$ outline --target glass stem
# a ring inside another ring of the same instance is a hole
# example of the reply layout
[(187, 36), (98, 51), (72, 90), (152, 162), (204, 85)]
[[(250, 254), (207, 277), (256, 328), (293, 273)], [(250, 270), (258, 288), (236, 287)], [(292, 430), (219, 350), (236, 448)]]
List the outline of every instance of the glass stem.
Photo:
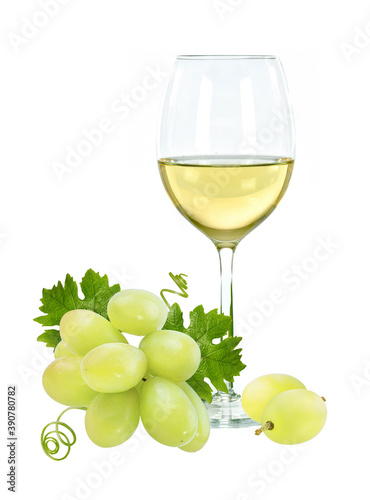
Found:
[[(232, 286), (233, 268), (233, 260), (235, 248), (223, 247), (225, 248), (218, 248), (218, 252), (220, 261), (220, 290), (221, 294), (220, 307), (220, 312), (228, 316), (230, 316), (232, 321), (228, 333), (228, 337), (234, 337), (233, 328), (233, 290)], [(229, 394), (233, 393), (233, 384), (229, 382), (225, 382), (228, 388)]]

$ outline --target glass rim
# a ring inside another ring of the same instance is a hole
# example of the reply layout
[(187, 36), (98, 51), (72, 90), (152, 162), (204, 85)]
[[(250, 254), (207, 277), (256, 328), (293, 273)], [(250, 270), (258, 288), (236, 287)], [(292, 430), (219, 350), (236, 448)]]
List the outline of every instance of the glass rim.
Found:
[(178, 60), (223, 60), (244, 59), (278, 59), (277, 55), (179, 55), (175, 58)]

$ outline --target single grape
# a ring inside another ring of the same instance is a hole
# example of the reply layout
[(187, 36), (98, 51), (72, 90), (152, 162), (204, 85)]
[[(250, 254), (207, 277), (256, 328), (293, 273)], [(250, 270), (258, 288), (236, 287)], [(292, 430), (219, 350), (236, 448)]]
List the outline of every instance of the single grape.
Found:
[(140, 406), (138, 393), (135, 388), (124, 392), (113, 394), (98, 394), (93, 400), (88, 407), (85, 418), (85, 426), (88, 436), (93, 443), (101, 447), (110, 447), (117, 446), (128, 440), (134, 433), (139, 423), (140, 415)]
[(97, 393), (86, 384), (81, 375), (81, 367), (82, 357), (78, 356), (64, 356), (53, 361), (46, 369), (43, 375), (42, 381), (44, 389), (49, 396), (57, 402), (67, 406), (87, 406), (96, 395)]
[(119, 343), (107, 343), (99, 346), (93, 349), (86, 354), (82, 361), (81, 368), (82, 377), (89, 386), (97, 392), (110, 393), (116, 393), (128, 390), (136, 386), (146, 373), (148, 366), (147, 360), (145, 354), (139, 349), (131, 345)]
[(305, 389), (293, 389), (279, 394), (272, 398), (267, 404), (262, 413), (262, 428), (255, 432), (259, 435), (263, 430), (268, 438), (280, 444), (285, 444), (289, 445), (303, 443), (315, 437), (323, 429), (327, 416), (327, 410), (326, 405), (323, 399), (313, 392)]
[(150, 436), (157, 441), (165, 445), (175, 447), (184, 446), (192, 440), (196, 433), (198, 422), (197, 414), (191, 402), (184, 392), (179, 386), (172, 382), (160, 377), (152, 377), (143, 384), (140, 397), (140, 411), (143, 424)]
[(54, 354), (55, 359), (57, 359), (64, 356), (74, 356), (74, 355), (66, 346), (63, 342), (62, 340), (61, 342), (59, 342), (55, 349)]
[(185, 382), (181, 382), (177, 384), (185, 393), (194, 407), (197, 414), (198, 420), (198, 425), (196, 433), (192, 440), (187, 444), (178, 449), (189, 452), (195, 452), (200, 450), (205, 445), (208, 440), (210, 433), (210, 423), (208, 413), (202, 401), (194, 390)]
[(128, 289), (119, 292), (112, 297), (108, 304), (108, 315), (110, 320), (115, 327), (124, 332), (135, 335), (143, 336), (161, 328), (164, 324), (167, 318), (168, 309), (162, 299), (156, 295), (148, 291), (135, 289)]
[(60, 331), (62, 339), (67, 348), (73, 353), (77, 355), (83, 356), (92, 349), (102, 344), (114, 342), (127, 343), (127, 341), (120, 331), (116, 328), (106, 319), (93, 311), (76, 309), (65, 313), (60, 322)]
[(199, 366), (201, 355), (198, 345), (189, 335), (177, 331), (167, 330), (159, 330), (149, 334), (141, 340), (139, 348), (147, 355), (149, 371), (153, 374), (165, 378), (174, 382), (179, 382), (187, 380), (195, 373)]
[(271, 374), (261, 376), (255, 379), (248, 384), (243, 391), (241, 400), (242, 406), (247, 415), (253, 420), (260, 423), (261, 421), (263, 409), (270, 400), (279, 393), (294, 389), (306, 389), (306, 386), (297, 379), (291, 376), (282, 374)]

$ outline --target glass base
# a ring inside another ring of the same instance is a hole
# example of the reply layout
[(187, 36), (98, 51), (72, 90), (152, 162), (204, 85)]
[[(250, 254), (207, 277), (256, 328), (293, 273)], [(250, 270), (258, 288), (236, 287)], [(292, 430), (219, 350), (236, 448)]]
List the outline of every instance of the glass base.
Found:
[(213, 394), (212, 404), (204, 403), (210, 419), (211, 428), (237, 428), (253, 426), (259, 426), (259, 424), (247, 416), (241, 405), (241, 396), (237, 394), (232, 390), (227, 394), (219, 391)]

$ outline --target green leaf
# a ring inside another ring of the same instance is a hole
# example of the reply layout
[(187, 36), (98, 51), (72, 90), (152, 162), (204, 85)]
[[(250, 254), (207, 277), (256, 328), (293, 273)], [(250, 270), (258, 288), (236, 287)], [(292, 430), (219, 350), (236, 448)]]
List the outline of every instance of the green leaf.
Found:
[(44, 326), (50, 326), (59, 325), (62, 316), (68, 311), (81, 308), (81, 301), (78, 296), (78, 289), (77, 284), (69, 274), (67, 274), (64, 286), (59, 280), (58, 284), (51, 289), (43, 289), (41, 301), (43, 305), (39, 308), (41, 312), (46, 314), (33, 320)]
[[(58, 326), (64, 314), (70, 310), (81, 309), (85, 309), (93, 311), (108, 319), (107, 310), (107, 306), (111, 297), (120, 291), (120, 285), (117, 284), (110, 287), (107, 275), (102, 276), (90, 269), (86, 273), (82, 280), (80, 285), (84, 298), (80, 299), (78, 295), (78, 288), (77, 284), (71, 276), (67, 274), (64, 285), (60, 281), (50, 289), (43, 289), (40, 310), (45, 314), (34, 319), (43, 326)], [(60, 341), (60, 335), (58, 330), (47, 330), (44, 334), (40, 335), (37, 340), (44, 342), (50, 343), (50, 347), (53, 347), (58, 335)]]
[(48, 329), (50, 330), (47, 330), (36, 339), (38, 340), (36, 341), (45, 342), (47, 347), (52, 347), (55, 352), (56, 345), (57, 346), (61, 340), (60, 332), (58, 330), (52, 329)]
[(187, 331), (184, 329), (183, 314), (181, 310), (179, 305), (175, 302), (171, 307), (168, 314), (166, 322), (162, 329), (165, 330), (173, 330), (183, 332)]
[(118, 284), (109, 287), (109, 283), (107, 275), (101, 276), (90, 269), (86, 273), (80, 285), (85, 298), (82, 302), (82, 308), (93, 311), (108, 319), (107, 308), (108, 303), (111, 297), (120, 291), (120, 285)]
[(204, 375), (198, 370), (191, 378), (186, 381), (193, 389), (197, 393), (200, 398), (211, 404), (212, 398), (212, 394), (213, 392), (210, 386), (204, 379)]
[[(233, 382), (235, 376), (238, 376), (245, 366), (241, 361), (241, 348), (236, 348), (242, 339), (239, 337), (227, 337), (231, 324), (231, 318), (222, 314), (218, 314), (217, 309), (212, 310), (206, 314), (202, 305), (197, 307), (190, 313), (190, 324), (188, 328), (184, 328), (182, 312), (178, 304), (174, 304), (170, 309), (166, 323), (162, 329), (170, 329), (184, 332), (190, 336), (197, 342), (201, 352), (201, 361), (197, 372), (187, 381), (200, 397), (208, 402), (212, 401), (212, 389), (204, 379), (209, 379), (211, 383), (216, 389), (224, 392), (228, 392), (226, 382)], [(217, 343), (213, 343), (217, 339), (222, 339)]]

